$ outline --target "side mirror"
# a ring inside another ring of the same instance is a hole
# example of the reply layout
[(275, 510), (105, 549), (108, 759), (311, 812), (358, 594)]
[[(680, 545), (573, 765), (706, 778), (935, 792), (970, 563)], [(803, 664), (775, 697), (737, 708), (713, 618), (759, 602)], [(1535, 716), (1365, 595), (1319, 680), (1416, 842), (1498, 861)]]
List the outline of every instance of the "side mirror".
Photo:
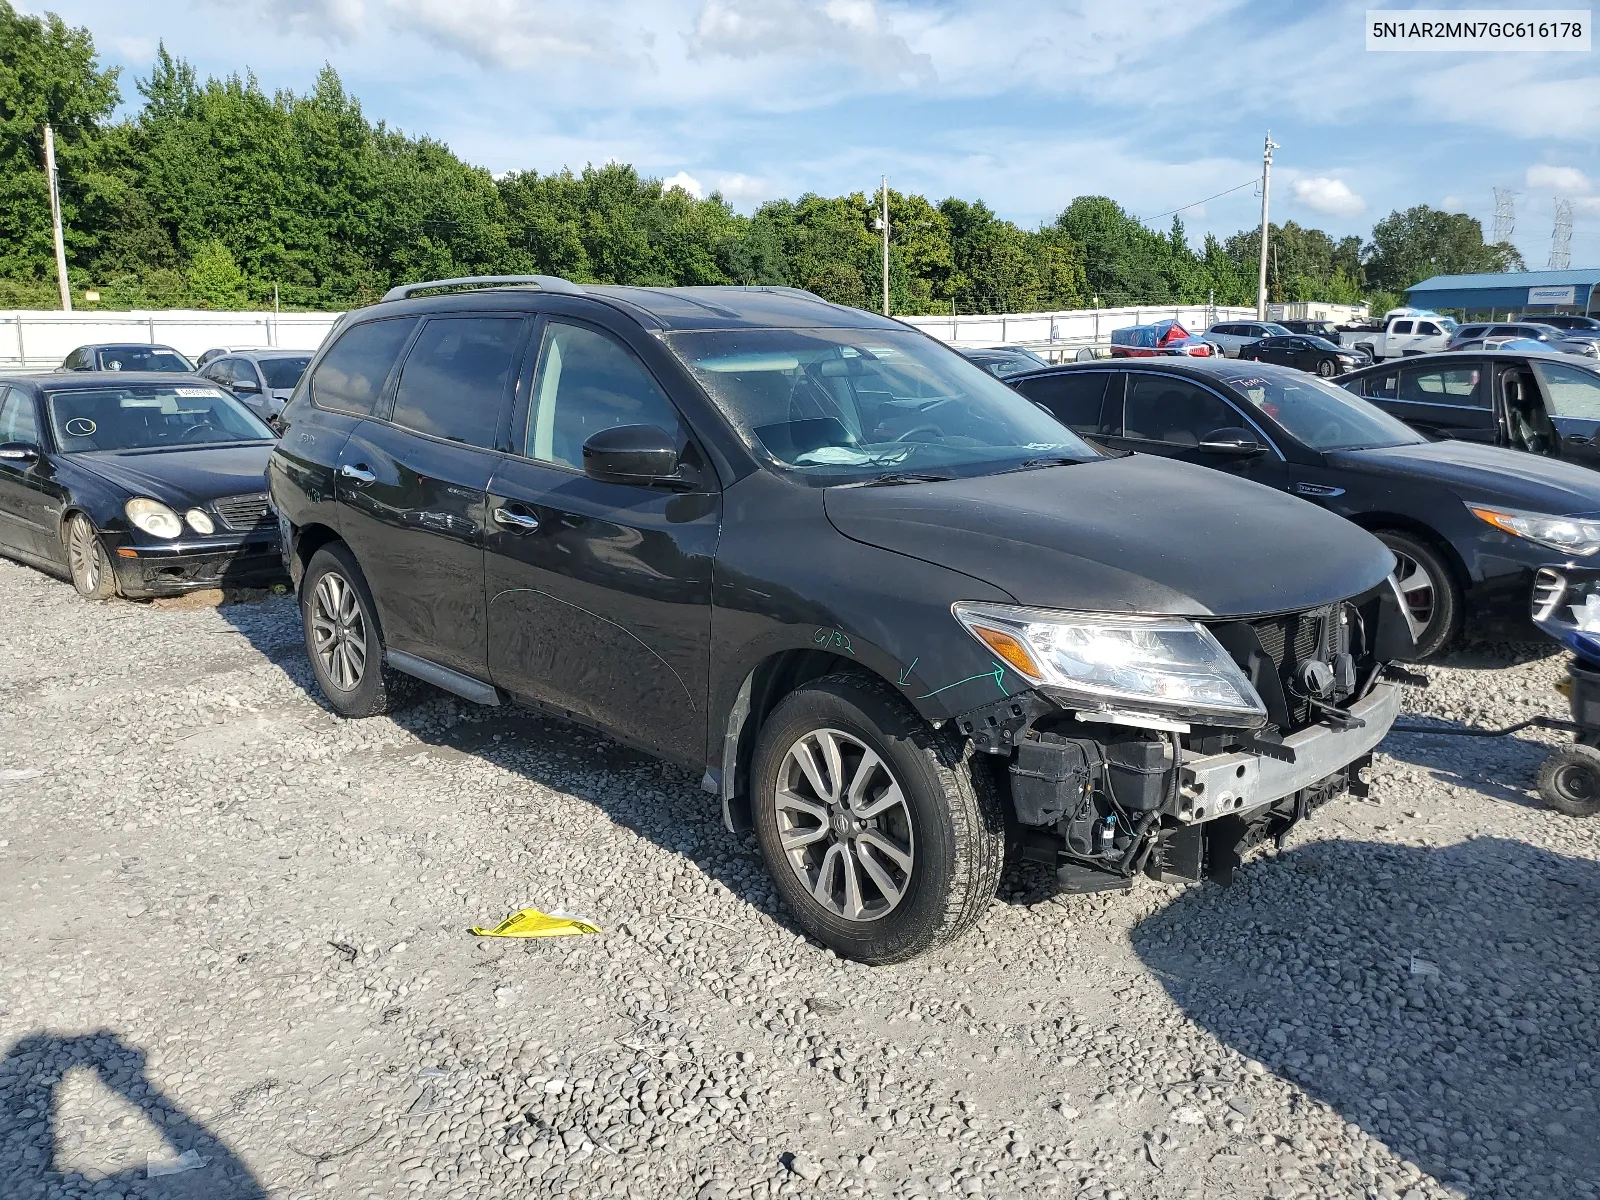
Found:
[(598, 431), (583, 443), (582, 454), (585, 472), (591, 478), (606, 482), (646, 484), (664, 481), (676, 477), (679, 466), (679, 453), (674, 439), (659, 427), (647, 425), (624, 425)]
[(1203, 452), (1220, 456), (1247, 457), (1261, 453), (1264, 448), (1247, 429), (1230, 427), (1216, 430), (1208, 434), (1199, 442), (1198, 449)]
[(260, 384), (253, 380), (235, 380), (229, 386), (232, 391), (239, 393), (259, 394), (262, 390)]
[(40, 456), (40, 450), (38, 446), (32, 443), (14, 441), (0, 444), (0, 461), (24, 463), (37, 461)]

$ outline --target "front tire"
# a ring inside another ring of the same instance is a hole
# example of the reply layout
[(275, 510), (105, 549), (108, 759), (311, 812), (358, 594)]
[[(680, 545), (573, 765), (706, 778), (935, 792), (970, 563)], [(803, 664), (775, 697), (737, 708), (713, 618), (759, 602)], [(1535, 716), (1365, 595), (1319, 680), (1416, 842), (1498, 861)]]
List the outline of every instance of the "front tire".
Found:
[(116, 578), (102, 542), (88, 518), (79, 512), (69, 520), (64, 537), (72, 583), (79, 594), (87, 599), (99, 601), (108, 599), (116, 594)]
[(1317, 363), (1316, 372), (1321, 378), (1331, 378), (1335, 375), (1336, 371), (1335, 363), (1331, 360), (1327, 359), (1323, 359)]
[(366, 581), (348, 548), (337, 543), (320, 548), (313, 556), (303, 577), (300, 596), (306, 649), (321, 692), (338, 714), (348, 718), (362, 718), (394, 711), (414, 695), (413, 679), (387, 667), (376, 608)]
[(1459, 631), (1463, 598), (1455, 574), (1438, 550), (1416, 536), (1393, 530), (1381, 530), (1375, 534), (1396, 556), (1398, 582), (1414, 621), (1422, 627), (1412, 661), (1420, 661), (1438, 654), (1448, 647)]
[(757, 837), (778, 891), (802, 928), (840, 955), (876, 965), (901, 961), (956, 939), (978, 921), (995, 895), (1006, 855), (1003, 807), (986, 775), (971, 770), (969, 745), (930, 727), (904, 700), (875, 678), (842, 674), (823, 677), (791, 693), (770, 713), (758, 736), (752, 774), (752, 797)]

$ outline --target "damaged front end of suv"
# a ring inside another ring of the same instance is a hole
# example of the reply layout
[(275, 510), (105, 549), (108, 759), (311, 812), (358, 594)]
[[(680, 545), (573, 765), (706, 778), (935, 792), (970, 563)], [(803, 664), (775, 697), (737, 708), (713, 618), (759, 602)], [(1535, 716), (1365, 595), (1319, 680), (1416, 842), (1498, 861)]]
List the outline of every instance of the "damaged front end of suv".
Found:
[(1115, 616), (993, 604), (957, 603), (952, 609), (960, 625), (1033, 688), (959, 715), (956, 726), (1005, 776), (1021, 857), (1054, 868), (1061, 891), (1088, 892), (1126, 888), (1139, 872), (1159, 881), (1228, 883), (1246, 852), (1268, 840), (1278, 841), (1317, 808), (1347, 791), (1366, 795), (1362, 771), (1399, 712), (1401, 670), (1390, 665), (1414, 646), (1415, 629), (1392, 576), (1362, 595), (1304, 610), (1246, 619)]

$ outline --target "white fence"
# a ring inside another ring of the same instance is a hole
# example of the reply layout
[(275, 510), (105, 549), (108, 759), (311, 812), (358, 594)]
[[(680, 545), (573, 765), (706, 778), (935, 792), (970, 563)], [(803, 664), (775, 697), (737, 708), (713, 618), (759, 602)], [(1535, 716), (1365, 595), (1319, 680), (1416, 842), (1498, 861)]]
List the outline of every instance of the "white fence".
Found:
[(1254, 320), (1254, 308), (1199, 305), (1166, 305), (1014, 314), (907, 316), (903, 320), (946, 342), (970, 346), (1023, 345), (1039, 351), (1070, 350), (1109, 343), (1111, 331), (1173, 318), (1197, 335), (1218, 321)]
[(59, 365), (69, 352), (81, 345), (103, 343), (140, 343), (169, 345), (192, 359), (213, 347), (316, 350), (340, 314), (318, 313), (220, 312), (201, 310), (138, 310), (123, 312), (61, 312), (13, 310), (0, 313), (0, 370), (47, 370)]

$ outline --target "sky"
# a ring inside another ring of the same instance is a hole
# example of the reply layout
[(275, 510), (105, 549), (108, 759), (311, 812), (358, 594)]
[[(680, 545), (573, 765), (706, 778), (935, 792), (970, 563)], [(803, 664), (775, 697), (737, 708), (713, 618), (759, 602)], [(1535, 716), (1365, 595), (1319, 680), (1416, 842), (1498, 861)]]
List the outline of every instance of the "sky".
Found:
[(1572, 266), (1600, 264), (1600, 53), (1379, 53), (1365, 50), (1365, 5), (1326, 2), (1098, 0), (408, 0), (21, 0), (25, 11), (51, 10), (93, 32), (104, 62), (124, 67), (124, 101), (137, 101), (134, 79), (147, 74), (159, 40), (206, 75), (252, 70), (266, 88), (308, 89), (324, 62), (333, 65), (371, 118), (437, 140), (490, 171), (575, 169), (616, 159), (699, 194), (718, 190), (741, 212), (771, 198), (874, 190), (885, 173), (896, 190), (979, 200), (1027, 228), (1050, 221), (1075, 195), (1104, 194), (1163, 230), (1178, 209), (1193, 240), (1259, 224), (1261, 147), (1268, 130), (1277, 144), (1271, 188), (1272, 217), (1363, 237), (1388, 212), (1420, 203), (1473, 214), (1491, 231), (1495, 186), (1515, 191), (1515, 242), (1531, 269), (1547, 265), (1556, 197), (1573, 203)]

